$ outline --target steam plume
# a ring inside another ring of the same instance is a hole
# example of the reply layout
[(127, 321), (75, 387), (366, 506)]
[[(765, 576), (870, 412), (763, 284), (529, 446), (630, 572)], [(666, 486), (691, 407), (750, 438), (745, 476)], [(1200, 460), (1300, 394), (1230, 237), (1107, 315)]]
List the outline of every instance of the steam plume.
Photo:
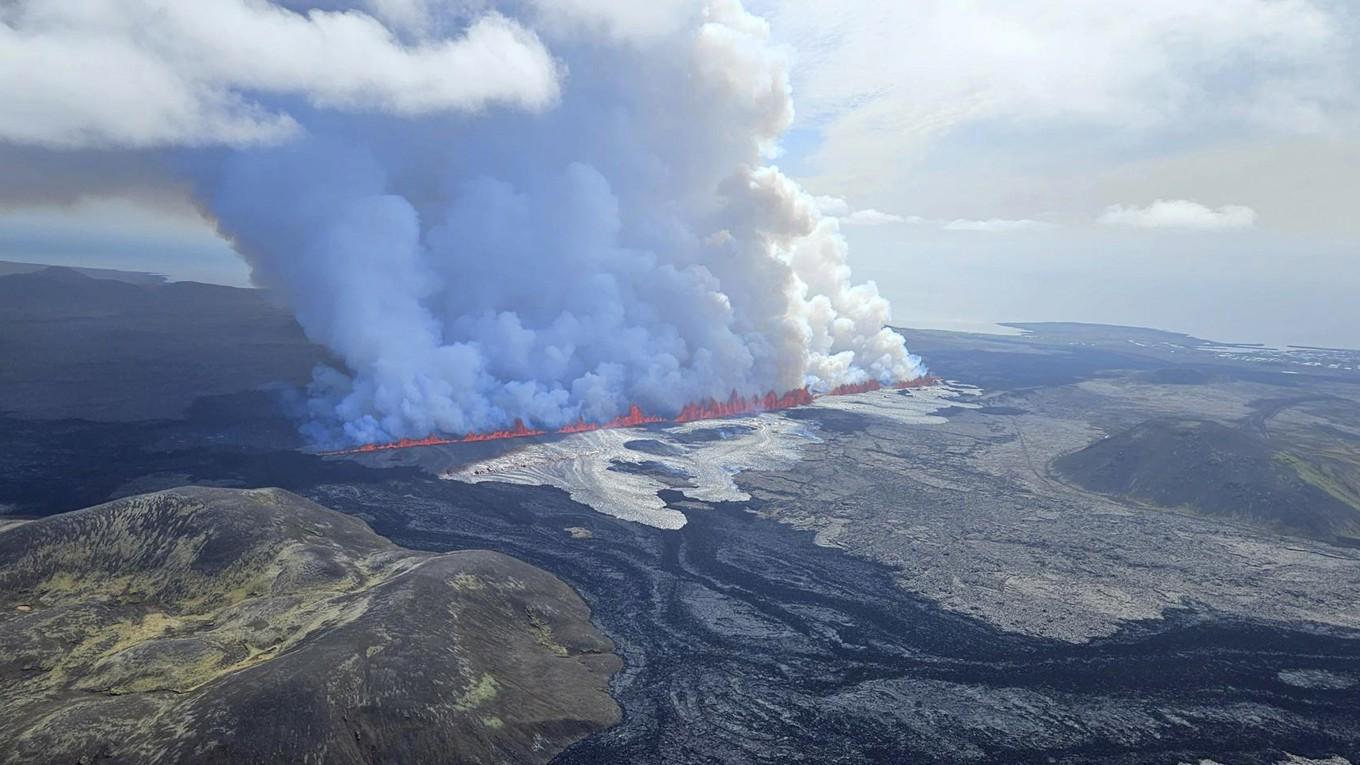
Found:
[[(289, 106), (299, 134), (277, 145), (190, 152), (184, 159), (202, 201), (252, 266), (255, 280), (284, 294), (310, 337), (334, 350), (346, 369), (318, 371), (313, 387), (311, 434), (328, 443), (361, 443), (495, 430), (515, 423), (547, 428), (621, 417), (635, 403), (647, 412), (675, 415), (689, 402), (810, 387), (815, 392), (872, 380), (887, 383), (916, 378), (923, 369), (887, 325), (890, 308), (873, 285), (852, 283), (837, 220), (819, 213), (815, 200), (764, 160), (793, 116), (785, 61), (763, 22), (730, 1), (661, 3), (665, 14), (638, 24), (628, 2), (499, 3), (494, 17), (520, 48), (544, 45), (556, 61), (557, 101), (528, 100), (429, 115), (345, 111), (312, 102)], [(427, 35), (439, 7), (415, 4), (432, 14), (410, 34)]]

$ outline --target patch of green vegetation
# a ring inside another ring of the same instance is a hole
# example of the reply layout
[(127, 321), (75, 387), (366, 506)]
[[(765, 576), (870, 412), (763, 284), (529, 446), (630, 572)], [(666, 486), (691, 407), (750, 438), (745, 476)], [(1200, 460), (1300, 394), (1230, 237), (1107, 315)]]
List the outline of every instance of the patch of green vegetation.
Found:
[[(358, 619), (369, 607), (365, 592), (405, 567), (381, 565), (366, 559), (352, 560), (343, 575), (311, 576), (317, 554), (305, 543), (267, 540), (240, 551), (238, 558), (213, 573), (195, 565), (209, 535), (205, 530), (175, 528), (173, 533), (149, 532), (134, 522), (147, 512), (147, 498), (129, 500), (126, 507), (78, 520), (83, 526), (52, 537), (30, 548), (11, 568), (35, 579), (27, 588), (37, 606), (81, 604), (90, 607), (67, 612), (46, 630), (71, 647), (36, 664), (48, 670), (32, 678), (35, 687), (54, 689), (64, 686), (111, 694), (159, 691), (188, 692), (225, 675), (265, 662), (321, 630)], [(198, 505), (188, 502), (176, 519), (191, 515)], [(197, 641), (199, 649), (187, 648), (187, 641)], [(274, 494), (266, 493), (260, 498), (274, 502)], [(277, 594), (283, 582), (287, 594)]]
[[(245, 743), (278, 721), (258, 714), (259, 699), (297, 699), (297, 719), (326, 721), (289, 740), (290, 751), (274, 757), (299, 762), (321, 759), (334, 735), (353, 735), (330, 711), (345, 708), (354, 692), (380, 706), (388, 699), (444, 709), (432, 723), (444, 728), (427, 739), (441, 745), (446, 731), (470, 739), (468, 760), (541, 760), (547, 747), (579, 738), (575, 725), (539, 733), (539, 720), (591, 721), (597, 728), (617, 721), (617, 706), (594, 690), (611, 668), (571, 664), (545, 676), (537, 671), (545, 657), (566, 652), (553, 639), (553, 627), (577, 629), (579, 600), (548, 574), (503, 556), (480, 551), (437, 556), (396, 548), (345, 516), (313, 507), (293, 495), (190, 488), (107, 504), (1, 533), (0, 643), (14, 671), (0, 685), (0, 719), (23, 747), (0, 761), (138, 761), (159, 756), (158, 740), (186, 748), (211, 746), (219, 731), (204, 725), (200, 709), (219, 710), (251, 728), (233, 728)], [(525, 615), (500, 595), (512, 587), (540, 618), (530, 620), (539, 644), (527, 639)], [(387, 619), (391, 611), (428, 601), (430, 613), (411, 619)], [(500, 714), (527, 694), (533, 720)], [(422, 672), (431, 682), (412, 685), (403, 673)], [(250, 668), (256, 670), (237, 684), (222, 681)]]
[(485, 586), (481, 579), (474, 575), (466, 572), (457, 575), (448, 580), (449, 585), (454, 589), (461, 592), (480, 590)]
[(528, 611), (530, 630), (538, 644), (560, 657), (567, 657), (569, 653), (566, 647), (555, 641), (551, 628), (541, 616), (533, 611)]
[(183, 620), (160, 612), (150, 612), (136, 618), (101, 624), (89, 630), (83, 640), (56, 659), (44, 680), (50, 685), (74, 680), (74, 686), (88, 689), (104, 689), (108, 684), (90, 670), (101, 662), (118, 655), (142, 643), (171, 635), (182, 626)]
[(1316, 465), (1294, 454), (1286, 452), (1280, 452), (1274, 455), (1276, 459), (1288, 467), (1302, 480), (1355, 509), (1360, 510), (1360, 497), (1346, 486), (1339, 477), (1332, 475), (1327, 466)]
[(206, 651), (188, 662), (154, 661), (149, 666), (135, 667), (120, 667), (114, 665), (113, 670), (124, 670), (121, 676), (106, 672), (90, 677), (86, 685), (90, 688), (100, 688), (113, 695), (162, 691), (170, 691), (176, 693), (187, 693), (224, 674), (221, 655), (215, 651)]
[(454, 710), (465, 712), (482, 706), (493, 700), (498, 695), (499, 685), (493, 675), (484, 672), (477, 681), (454, 703)]

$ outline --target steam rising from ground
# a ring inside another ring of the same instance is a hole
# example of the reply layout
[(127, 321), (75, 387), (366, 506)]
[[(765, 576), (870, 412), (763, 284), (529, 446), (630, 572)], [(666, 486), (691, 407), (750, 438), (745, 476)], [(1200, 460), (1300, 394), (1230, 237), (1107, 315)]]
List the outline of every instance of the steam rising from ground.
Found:
[[(837, 222), (768, 161), (792, 114), (785, 55), (769, 43), (767, 26), (732, 0), (671, 0), (646, 7), (610, 0), (463, 2), (372, 0), (361, 4), (204, 0), (210, 13), (157, 13), (154, 0), (98, 0), (95, 15), (66, 0), (48, 4), (22, 1), (0, 16), (0, 32), (36, 50), (58, 49), (70, 35), (85, 35), (127, 55), (185, 96), (166, 106), (183, 120), (154, 129), (87, 108), (51, 117), (62, 145), (182, 146), (168, 156), (190, 178), (198, 200), (252, 266), (255, 281), (284, 295), (310, 337), (330, 348), (344, 367), (316, 374), (310, 434), (322, 444), (358, 443), (502, 429), (517, 420), (540, 429), (616, 417), (634, 402), (650, 413), (673, 416), (687, 402), (862, 382), (912, 380), (923, 371), (888, 324), (889, 307), (872, 284), (852, 283)], [(245, 49), (228, 37), (252, 34)]]

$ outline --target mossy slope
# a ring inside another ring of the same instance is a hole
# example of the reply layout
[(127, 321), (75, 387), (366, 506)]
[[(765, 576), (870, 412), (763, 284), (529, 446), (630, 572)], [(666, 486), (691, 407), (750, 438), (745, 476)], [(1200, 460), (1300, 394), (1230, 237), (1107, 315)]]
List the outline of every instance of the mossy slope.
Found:
[(560, 579), (506, 556), (481, 550), (432, 555), (400, 549), (357, 520), (280, 490), (186, 488), (139, 496), (26, 524), (0, 534), (0, 742), (0, 762), (335, 762), (543, 762), (575, 739), (618, 720), (618, 709), (605, 690), (609, 675), (620, 666), (609, 641), (592, 628), (585, 603)]

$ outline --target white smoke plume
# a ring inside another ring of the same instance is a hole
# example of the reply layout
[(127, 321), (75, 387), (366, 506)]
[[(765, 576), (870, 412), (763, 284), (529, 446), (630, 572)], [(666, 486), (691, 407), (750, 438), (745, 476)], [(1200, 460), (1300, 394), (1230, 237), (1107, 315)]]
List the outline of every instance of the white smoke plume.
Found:
[[(163, 139), (162, 144), (223, 147), (163, 150), (192, 182), (200, 203), (251, 265), (255, 281), (284, 295), (310, 337), (332, 349), (345, 368), (317, 372), (309, 431), (321, 443), (356, 443), (494, 430), (518, 421), (544, 428), (617, 417), (633, 403), (654, 414), (674, 414), (687, 402), (874, 381), (916, 379), (924, 370), (888, 325), (890, 309), (873, 284), (852, 282), (838, 220), (819, 212), (816, 200), (767, 161), (793, 115), (785, 52), (770, 44), (767, 25), (733, 0), (672, 0), (648, 5), (622, 0), (377, 0), (323, 3), (203, 0), (209, 6), (245, 13), (270, 29), (322, 47), (333, 82), (303, 50), (242, 62), (228, 43), (176, 45), (157, 35), (159, 61), (199, 47), (221, 60), (186, 70), (210, 81), (213, 102), (298, 126), (271, 143), (209, 134), (205, 140)], [(317, 24), (352, 30), (379, 68), (323, 49), (332, 36), (311, 34)], [(62, 134), (116, 141), (118, 132), (86, 128)], [(155, 144), (156, 133), (136, 130), (128, 145)], [(153, 0), (100, 0), (101, 5), (153, 6)]]
[(310, 135), (270, 150), (237, 151), (204, 187), (210, 210), (252, 263), (258, 282), (284, 292), (309, 335), (336, 351), (348, 370), (317, 376), (314, 431), (326, 439), (363, 443), (440, 433), (458, 434), (504, 428), (516, 419), (539, 428), (618, 417), (633, 402), (652, 412), (674, 413), (689, 401), (875, 380), (888, 382), (918, 377), (922, 368), (887, 324), (890, 308), (872, 284), (853, 285), (836, 221), (820, 215), (812, 198), (761, 158), (793, 118), (785, 59), (768, 44), (765, 24), (731, 1), (681, 8), (674, 27), (630, 24), (596, 2), (547, 7), (498, 9), (541, 33), (564, 73), (559, 103), (542, 111), (508, 110), (419, 122), (317, 113), (304, 123)]

